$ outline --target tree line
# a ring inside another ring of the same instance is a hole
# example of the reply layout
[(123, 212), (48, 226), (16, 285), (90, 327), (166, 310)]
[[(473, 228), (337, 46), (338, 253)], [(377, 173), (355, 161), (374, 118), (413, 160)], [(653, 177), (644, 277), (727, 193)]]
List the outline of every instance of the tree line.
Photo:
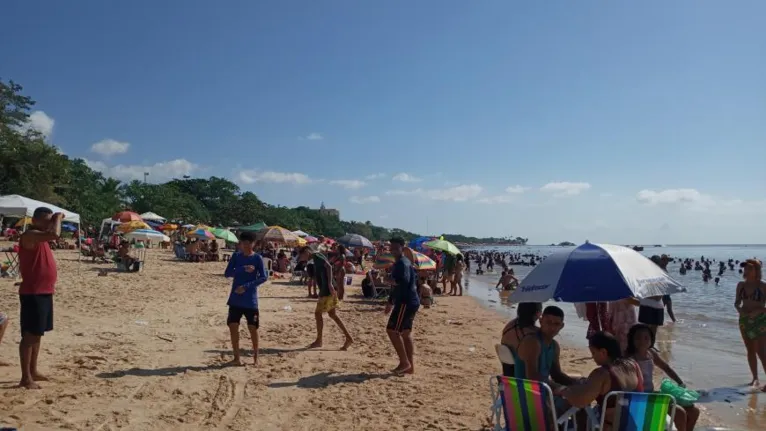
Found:
[[(34, 100), (22, 93), (23, 88), (13, 81), (3, 82), (0, 78), (0, 195), (17, 194), (54, 204), (80, 214), (83, 226), (99, 225), (102, 219), (122, 210), (128, 209), (139, 213), (151, 211), (169, 219), (192, 223), (204, 223), (215, 226), (232, 226), (247, 225), (263, 222), (269, 225), (279, 225), (292, 230), (300, 229), (315, 235), (338, 237), (348, 233), (360, 234), (372, 240), (384, 240), (396, 235), (410, 239), (421, 235), (396, 228), (391, 229), (374, 225), (370, 222), (344, 221), (333, 215), (303, 206), (292, 208), (264, 203), (251, 191), (243, 191), (234, 183), (221, 177), (175, 179), (159, 184), (148, 184), (137, 180), (122, 182), (92, 169), (81, 158), (70, 158), (48, 142), (39, 132), (26, 127)], [(480, 238), (446, 234), (444, 238), (454, 242), (475, 243), (526, 243), (526, 238)]]

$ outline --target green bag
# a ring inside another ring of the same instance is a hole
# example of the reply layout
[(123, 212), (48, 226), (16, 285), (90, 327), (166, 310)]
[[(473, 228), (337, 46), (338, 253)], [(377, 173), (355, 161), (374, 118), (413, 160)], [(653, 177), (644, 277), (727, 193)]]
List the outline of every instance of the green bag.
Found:
[(688, 407), (698, 401), (701, 395), (696, 391), (681, 387), (673, 381), (667, 378), (666, 378), (661, 381), (660, 393), (670, 395), (674, 397), (678, 405), (682, 407)]

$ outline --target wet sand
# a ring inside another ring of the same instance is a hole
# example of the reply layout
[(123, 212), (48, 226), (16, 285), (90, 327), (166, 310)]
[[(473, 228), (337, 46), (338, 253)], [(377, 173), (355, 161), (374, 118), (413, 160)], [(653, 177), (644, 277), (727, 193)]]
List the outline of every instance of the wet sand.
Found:
[[(307, 351), (306, 346), (315, 339), (314, 300), (306, 298), (304, 288), (274, 279), (260, 289), (261, 330), (260, 357), (258, 366), (224, 367), (231, 356), (225, 305), (231, 283), (221, 276), (225, 263), (186, 263), (175, 261), (171, 252), (151, 249), (144, 272), (98, 274), (100, 268), (113, 268), (108, 264), (78, 263), (74, 251), (56, 251), (60, 275), (55, 302), (55, 330), (43, 338), (39, 368), (53, 379), (37, 391), (15, 388), (19, 378), (17, 346), (19, 339), (17, 294), (12, 280), (0, 279), (0, 306), (12, 319), (0, 350), (0, 359), (14, 365), (0, 368), (0, 424), (30, 430), (74, 429), (79, 430), (159, 430), (182, 429), (334, 430), (341, 429), (378, 430), (488, 430), (490, 409), (489, 378), (501, 371), (493, 349), (506, 319), (501, 314), (489, 312), (474, 297), (438, 297), (435, 308), (421, 310), (415, 322), (416, 374), (399, 378), (387, 372), (398, 364), (385, 332), (384, 302), (361, 299), (358, 276), (349, 289), (340, 314), (356, 340), (350, 351), (338, 351), (344, 339), (330, 319), (325, 319), (324, 347)], [(562, 352), (562, 367), (571, 374), (587, 375), (594, 367), (586, 349), (565, 347)], [(241, 345), (246, 348), (245, 364), (252, 361), (248, 334), (241, 328)], [(700, 423), (714, 424), (716, 420), (706, 415)]]

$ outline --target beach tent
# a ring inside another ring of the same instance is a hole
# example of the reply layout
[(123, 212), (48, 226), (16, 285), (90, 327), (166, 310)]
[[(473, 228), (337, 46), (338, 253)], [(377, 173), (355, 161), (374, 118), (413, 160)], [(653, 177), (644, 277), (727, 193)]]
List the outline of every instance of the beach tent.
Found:
[(57, 206), (18, 195), (6, 195), (0, 197), (0, 214), (7, 216), (18, 217), (22, 218), (26, 216), (31, 217), (36, 209), (40, 207), (46, 207), (50, 209), (55, 213), (60, 212), (66, 217), (62, 220), (80, 225), (80, 215)]
[(142, 214), (140, 214), (140, 217), (145, 221), (155, 221), (164, 223), (166, 220), (165, 218), (155, 213), (151, 212), (146, 212)]

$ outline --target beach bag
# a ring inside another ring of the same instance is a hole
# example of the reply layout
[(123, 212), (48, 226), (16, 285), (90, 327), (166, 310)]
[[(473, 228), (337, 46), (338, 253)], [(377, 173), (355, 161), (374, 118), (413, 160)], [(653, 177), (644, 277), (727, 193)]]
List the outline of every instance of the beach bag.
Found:
[(660, 389), (660, 393), (673, 396), (680, 407), (689, 407), (699, 400), (700, 394), (697, 392), (680, 386), (670, 379), (665, 378), (662, 381)]

